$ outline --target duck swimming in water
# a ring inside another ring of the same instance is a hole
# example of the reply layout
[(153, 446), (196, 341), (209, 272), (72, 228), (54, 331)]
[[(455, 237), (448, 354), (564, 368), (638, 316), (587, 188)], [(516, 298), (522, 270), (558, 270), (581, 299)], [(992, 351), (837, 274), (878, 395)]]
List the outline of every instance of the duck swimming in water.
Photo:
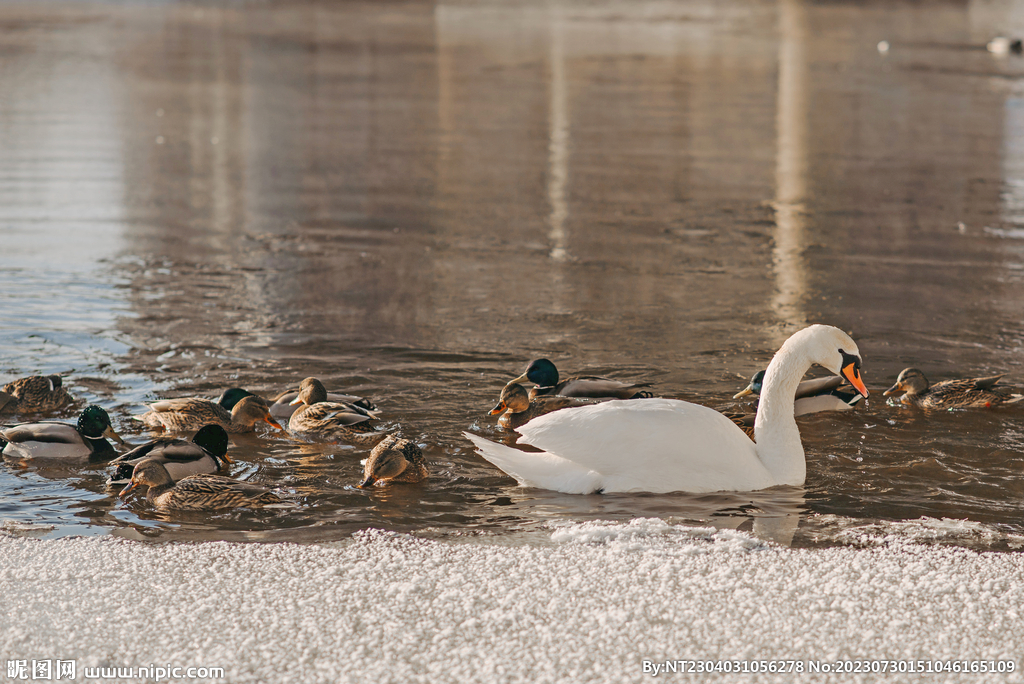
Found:
[(22, 378), (6, 384), (0, 390), (0, 412), (14, 413), (45, 412), (53, 412), (73, 402), (72, 398), (62, 386), (62, 381), (59, 375), (33, 376)]
[(1016, 403), (1024, 398), (1019, 395), (1011, 394), (1008, 389), (994, 387), (1004, 375), (957, 380), (948, 380), (931, 385), (921, 370), (914, 368), (908, 368), (901, 371), (894, 385), (884, 392), (884, 396), (897, 396), (900, 403), (915, 405), (924, 408), (989, 408), (1005, 403)]
[(0, 453), (7, 458), (26, 460), (31, 459), (48, 459), (89, 462), (113, 458), (117, 453), (106, 438), (110, 438), (120, 443), (125, 443), (113, 429), (107, 412), (101, 406), (89, 405), (83, 411), (75, 425), (48, 421), (22, 424), (6, 428), (0, 428)]
[(129, 484), (135, 465), (147, 458), (157, 460), (164, 465), (172, 479), (176, 482), (190, 475), (217, 473), (222, 466), (232, 462), (227, 453), (229, 438), (224, 428), (216, 424), (203, 426), (190, 441), (170, 438), (160, 438), (137, 447), (113, 460), (111, 464), (116, 466), (115, 472), (107, 482), (108, 486)]
[(802, 485), (806, 477), (806, 461), (794, 413), (795, 392), (802, 376), (814, 362), (845, 378), (865, 397), (868, 393), (860, 374), (861, 359), (856, 343), (842, 331), (831, 326), (813, 325), (794, 334), (779, 348), (767, 370), (755, 423), (755, 444), (728, 418), (711, 408), (677, 400), (651, 398), (643, 401), (611, 401), (591, 406), (564, 409), (538, 417), (520, 428), (521, 442), (543, 450), (539, 452), (525, 452), (464, 432), (483, 457), (517, 480), (520, 485), (550, 489), (566, 493), (629, 492), (676, 492), (753, 491), (777, 485)]
[(376, 411), (370, 411), (351, 404), (332, 402), (327, 401), (328, 394), (322, 383), (318, 379), (311, 377), (301, 381), (299, 393), (291, 403), (296, 405), (296, 409), (289, 419), (288, 428), (292, 432), (321, 438), (361, 443), (376, 443), (385, 435), (377, 430)]
[(520, 384), (514, 382), (505, 386), (502, 391), (497, 405), (489, 411), (489, 415), (501, 414), (497, 422), (503, 428), (513, 430), (537, 417), (560, 409), (591, 404), (596, 402), (592, 399), (561, 396), (538, 396), (531, 399), (526, 389)]
[(119, 496), (123, 499), (140, 486), (147, 486), (147, 501), (160, 508), (183, 510), (209, 510), (243, 508), (255, 508), (282, 503), (281, 499), (265, 487), (210, 474), (191, 475), (175, 483), (163, 463), (155, 459), (143, 459), (134, 468), (130, 485), (123, 490)]
[(370, 456), (364, 463), (364, 479), (359, 486), (363, 488), (394, 483), (416, 483), (428, 478), (428, 473), (420, 447), (410, 440), (398, 438), (393, 435), (388, 435), (373, 449)]
[[(851, 410), (863, 398), (860, 393), (847, 386), (844, 378), (836, 376), (801, 381), (797, 388), (795, 399), (795, 415), (799, 416), (822, 411), (840, 411)], [(759, 371), (752, 378), (748, 386), (735, 395), (734, 400), (752, 394), (759, 396), (762, 388), (765, 371)]]
[(531, 361), (525, 372), (507, 384), (531, 381), (537, 386), (530, 390), (529, 397), (556, 395), (570, 397), (631, 399), (646, 398), (653, 396), (650, 392), (640, 389), (651, 386), (647, 383), (631, 384), (594, 376), (578, 376), (559, 381), (559, 373), (552, 361), (543, 358)]
[(152, 428), (161, 428), (175, 432), (183, 432), (197, 430), (207, 424), (218, 424), (229, 433), (244, 433), (254, 431), (256, 423), (265, 422), (282, 431), (285, 429), (270, 415), (266, 402), (257, 396), (245, 396), (239, 400), (229, 412), (217, 403), (202, 398), (186, 398), (162, 400), (149, 404), (150, 411), (135, 418)]

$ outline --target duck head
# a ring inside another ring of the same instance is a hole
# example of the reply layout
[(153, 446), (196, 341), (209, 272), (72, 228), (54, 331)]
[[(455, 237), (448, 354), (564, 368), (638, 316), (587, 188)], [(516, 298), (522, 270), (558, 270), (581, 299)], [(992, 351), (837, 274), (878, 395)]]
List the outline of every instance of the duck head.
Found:
[(97, 405), (89, 405), (84, 409), (77, 422), (77, 431), (88, 439), (100, 439), (104, 437), (113, 439), (120, 444), (125, 444), (124, 440), (113, 430), (108, 414), (103, 408)]
[(499, 399), (499, 403), (489, 412), (489, 415), (495, 415), (500, 414), (507, 410), (512, 413), (518, 413), (527, 410), (530, 404), (529, 396), (525, 388), (520, 384), (513, 382), (503, 388)]
[(232, 410), (232, 419), (245, 425), (250, 426), (255, 425), (257, 422), (264, 421), (282, 432), (286, 430), (272, 417), (266, 404), (261, 398), (254, 396), (249, 396), (241, 399)]
[(231, 411), (238, 402), (242, 399), (249, 396), (257, 396), (252, 393), (242, 388), (235, 387), (226, 389), (218, 400), (217, 403), (226, 410)]
[(309, 377), (300, 382), (298, 395), (294, 400), (290, 402), (290, 405), (305, 404), (310, 406), (318, 403), (327, 401), (328, 394), (324, 385), (317, 378)]
[(894, 385), (884, 392), (882, 396), (889, 396), (905, 393), (911, 395), (917, 395), (922, 394), (928, 390), (929, 386), (929, 382), (926, 378), (921, 370), (914, 368), (905, 368), (899, 375)]
[(736, 399), (752, 394), (759, 395), (761, 391), (765, 374), (764, 370), (757, 372), (752, 378), (748, 386), (732, 397)]
[(544, 358), (531, 361), (525, 372), (520, 376), (510, 382), (509, 384), (524, 382), (528, 380), (538, 386), (543, 387), (548, 387), (557, 385), (559, 377), (557, 369), (551, 360)]
[(359, 488), (370, 488), (377, 482), (395, 478), (402, 474), (408, 466), (408, 462), (404, 454), (397, 449), (389, 448), (390, 449), (375, 450), (367, 460), (364, 466), (364, 479)]
[(191, 441), (213, 456), (228, 463), (234, 462), (226, 455), (229, 440), (227, 432), (220, 425), (214, 424), (210, 424), (202, 427), (194, 436)]
[(138, 487), (144, 485), (150, 488), (173, 484), (173, 480), (165, 467), (157, 459), (146, 459), (137, 463), (133, 470), (130, 484), (120, 493), (119, 498), (125, 498)]

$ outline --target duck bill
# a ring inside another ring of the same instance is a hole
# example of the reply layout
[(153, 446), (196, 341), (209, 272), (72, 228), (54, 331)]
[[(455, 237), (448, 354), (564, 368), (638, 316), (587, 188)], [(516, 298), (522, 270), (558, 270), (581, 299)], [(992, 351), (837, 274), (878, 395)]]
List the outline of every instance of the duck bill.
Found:
[(899, 393), (903, 391), (903, 389), (900, 382), (897, 382), (891, 387), (883, 393), (883, 396), (890, 396)]
[(286, 429), (283, 427), (272, 417), (268, 414), (264, 418), (265, 422), (282, 432), (286, 432)]
[(227, 456), (226, 452), (225, 454), (221, 455), (220, 458), (222, 458), (225, 462), (229, 464), (233, 464), (234, 462), (231, 458)]
[(748, 386), (733, 396), (733, 399), (738, 399), (742, 397), (754, 394), (754, 392), (750, 385)]
[(520, 376), (508, 382), (506, 385), (507, 386), (517, 383), (527, 382), (528, 378), (526, 372)]
[(301, 396), (297, 396), (295, 399), (290, 402), (289, 401), (289, 405), (297, 405), (303, 403)]
[(867, 398), (869, 393), (860, 376), (860, 373), (856, 363), (849, 363), (841, 369), (841, 376), (845, 378), (863, 397)]
[(112, 427), (108, 426), (103, 432), (103, 436), (114, 440), (118, 443), (122, 445), (126, 444), (124, 440), (114, 431)]
[(501, 402), (489, 411), (489, 415), (495, 415), (499, 414), (503, 412), (507, 409), (507, 405), (505, 402)]
[(375, 484), (376, 480), (372, 476), (368, 476), (359, 486), (359, 488), (371, 488)]
[(123, 499), (127, 498), (127, 496), (139, 486), (139, 483), (132, 481), (128, 486), (123, 489), (118, 498)]

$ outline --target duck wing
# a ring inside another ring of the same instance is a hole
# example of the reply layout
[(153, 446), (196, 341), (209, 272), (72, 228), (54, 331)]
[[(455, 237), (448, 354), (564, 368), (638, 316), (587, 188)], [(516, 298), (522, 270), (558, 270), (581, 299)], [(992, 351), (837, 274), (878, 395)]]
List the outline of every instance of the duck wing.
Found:
[(536, 388), (535, 396), (554, 395), (570, 397), (631, 399), (643, 395), (650, 396), (650, 394), (642, 391), (641, 388), (650, 387), (649, 383), (634, 384), (593, 376), (580, 376), (567, 379), (552, 387), (540, 387)]
[[(298, 395), (298, 391), (285, 391), (274, 398), (270, 411), (271, 415), (280, 419), (288, 419), (298, 409), (298, 405), (290, 404)], [(375, 416), (379, 414), (378, 407), (364, 397), (339, 393), (329, 392), (326, 400), (331, 403), (341, 403), (348, 404)]]
[(833, 390), (837, 389), (845, 383), (845, 378), (834, 375), (826, 377), (807, 380), (800, 382), (795, 395), (795, 399), (799, 399), (829, 393)]
[(223, 421), (230, 422), (232, 414), (216, 403), (206, 399), (194, 397), (190, 398), (183, 398), (159, 400), (148, 405), (155, 413), (183, 413), (198, 417), (208, 418), (212, 422)]
[(19, 443), (34, 442), (56, 444), (83, 444), (83, 438), (73, 425), (55, 422), (38, 422), (14, 426), (0, 431), (0, 435), (8, 442), (17, 444)]
[(319, 423), (345, 427), (349, 427), (370, 421), (373, 417), (368, 411), (352, 404), (328, 402), (320, 402), (306, 408), (301, 415), (302, 422)]
[(199, 474), (186, 477), (179, 481), (171, 492), (175, 507), (184, 508), (204, 508), (241, 507), (254, 504), (263, 504), (278, 503), (282, 500), (265, 487), (212, 474)]
[(1001, 374), (999, 375), (972, 379), (975, 388), (983, 390), (992, 390), (996, 384), (1006, 374)]
[(152, 441), (142, 445), (114, 459), (111, 463), (135, 463), (145, 458), (157, 458), (164, 462), (188, 462), (198, 460), (211, 455), (203, 448), (190, 441), (179, 439), (165, 438)]

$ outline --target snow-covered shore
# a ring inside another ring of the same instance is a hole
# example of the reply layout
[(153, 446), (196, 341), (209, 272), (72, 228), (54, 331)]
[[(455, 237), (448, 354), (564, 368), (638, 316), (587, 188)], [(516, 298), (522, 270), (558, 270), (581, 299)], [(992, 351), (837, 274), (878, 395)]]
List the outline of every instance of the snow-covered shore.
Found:
[[(548, 543), (518, 543), (513, 539), (430, 540), (370, 530), (347, 542), (324, 545), (204, 543), (149, 544), (110, 538), (40, 540), (0, 533), (0, 660), (75, 660), (79, 682), (87, 667), (176, 666), (224, 667), (228, 682), (614, 682), (654, 680), (642, 663), (696, 659), (801, 661), (804, 674), (730, 675), (660, 674), (655, 681), (1022, 681), (1019, 658), (1024, 648), (1024, 554), (983, 552), (913, 543), (880, 543), (869, 548), (785, 549), (740, 532), (676, 526), (657, 520), (638, 520), (628, 524), (589, 523), (555, 528)], [(808, 674), (811, 661), (855, 660), (1014, 660), (1016, 672), (996, 677), (975, 674), (905, 675)]]

